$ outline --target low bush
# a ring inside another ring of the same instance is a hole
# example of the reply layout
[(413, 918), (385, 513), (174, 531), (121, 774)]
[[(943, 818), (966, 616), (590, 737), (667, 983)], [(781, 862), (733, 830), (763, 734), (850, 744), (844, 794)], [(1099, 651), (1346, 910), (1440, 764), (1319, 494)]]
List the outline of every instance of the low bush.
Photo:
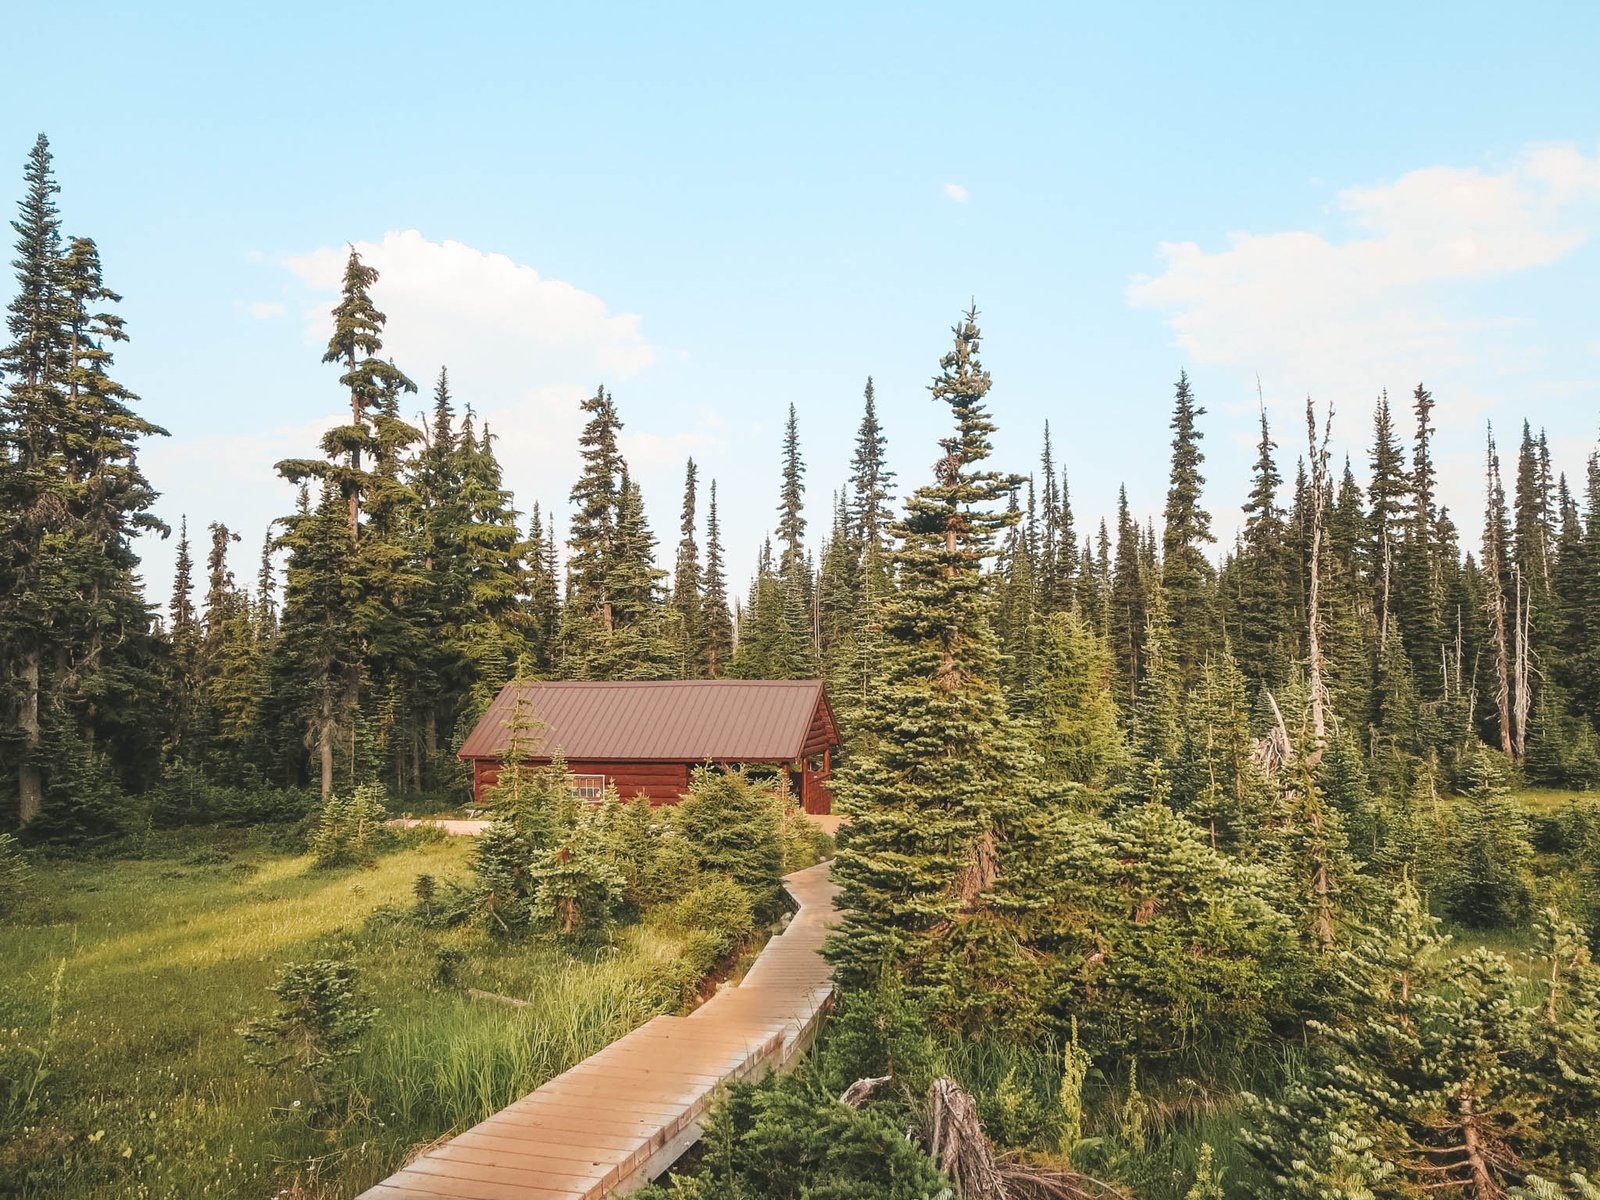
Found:
[(378, 1009), (365, 1006), (356, 992), (354, 968), (343, 962), (325, 959), (283, 966), (271, 989), (278, 1002), (272, 1013), (243, 1027), (241, 1033), (253, 1049), (249, 1061), (266, 1068), (285, 1071), (305, 1084), (311, 1103), (303, 1105), (297, 1096), (290, 1103), (313, 1113), (322, 1108), (348, 1085), (340, 1072), (341, 1064), (358, 1053), (361, 1038), (377, 1018)]
[(713, 877), (700, 884), (671, 906), (671, 922), (677, 928), (687, 933), (702, 932), (710, 936), (713, 957), (720, 957), (734, 947), (751, 929), (754, 917), (750, 896), (741, 888), (727, 877)]
[(227, 786), (213, 781), (197, 768), (180, 765), (169, 769), (147, 798), (151, 823), (158, 829), (211, 824), (243, 827), (267, 824), (290, 825), (300, 821), (316, 808), (316, 794), (308, 790), (274, 788), (260, 781)]
[(1452, 919), (1473, 928), (1517, 925), (1529, 918), (1533, 898), (1529, 873), (1534, 855), (1527, 816), (1513, 798), (1498, 794), (1464, 800), (1457, 806), (1446, 840), (1438, 892), (1445, 913)]
[(17, 840), (9, 834), (0, 833), (0, 921), (14, 919), (22, 914), (32, 896), (30, 864)]
[(309, 847), (318, 866), (327, 867), (366, 862), (384, 846), (393, 842), (393, 834), (383, 826), (387, 815), (383, 789), (376, 785), (362, 784), (346, 796), (333, 795), (325, 802), (309, 841)]

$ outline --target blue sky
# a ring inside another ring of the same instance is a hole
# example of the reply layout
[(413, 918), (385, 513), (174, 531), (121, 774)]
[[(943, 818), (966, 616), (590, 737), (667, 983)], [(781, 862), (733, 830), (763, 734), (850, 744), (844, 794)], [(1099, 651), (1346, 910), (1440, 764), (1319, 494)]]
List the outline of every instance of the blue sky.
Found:
[[(568, 506), (579, 398), (603, 379), (617, 398), (665, 557), (670, 556), (685, 454), (719, 480), (733, 565), (741, 581), (774, 514), (778, 444), (788, 404), (798, 405), (815, 522), (844, 477), (865, 377), (873, 374), (902, 484), (921, 483), (946, 422), (924, 389), (969, 297), (981, 308), (1003, 464), (1026, 472), (1049, 419), (1083, 525), (1110, 510), (1121, 480), (1141, 513), (1161, 506), (1172, 381), (1186, 367), (1206, 407), (1208, 499), (1224, 544), (1239, 523), (1259, 379), (1292, 475), (1305, 393), (1336, 404), (1342, 445), (1362, 455), (1376, 393), (1435, 389), (1448, 496), (1475, 542), (1483, 422), (1513, 443), (1523, 416), (1549, 429), (1560, 467), (1578, 474), (1600, 426), (1600, 93), (1592, 63), (1600, 10), (1585, 4), (1481, 5), (805, 5), (323, 5), (53, 5), (3, 17), (12, 51), (0, 80), (0, 197), (15, 198), (25, 151), (41, 129), (53, 139), (67, 230), (96, 237), (132, 332), (119, 371), (173, 436), (146, 452), (164, 518), (227, 521), (253, 546), (293, 497), (270, 463), (310, 452), (342, 401), (318, 334), (347, 241), (383, 270), (376, 298), (391, 316), (389, 351), (424, 388), (447, 363), (459, 397), (490, 419), (520, 505)], [(152, 597), (166, 601), (171, 544), (145, 548)]]

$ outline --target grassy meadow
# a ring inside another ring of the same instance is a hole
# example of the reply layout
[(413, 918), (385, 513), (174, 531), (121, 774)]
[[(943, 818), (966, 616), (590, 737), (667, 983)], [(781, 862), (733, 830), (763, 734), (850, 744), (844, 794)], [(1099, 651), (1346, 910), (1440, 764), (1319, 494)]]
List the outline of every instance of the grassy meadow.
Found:
[[(28, 1198), (329, 1197), (351, 1195), (397, 1166), (409, 1148), (485, 1116), (655, 1014), (679, 1008), (700, 977), (686, 978), (680, 936), (651, 920), (623, 930), (612, 947), (582, 958), (526, 941), (502, 944), (473, 929), (432, 929), (409, 919), (416, 876), (463, 877), (470, 848), (465, 839), (417, 839), (365, 869), (317, 870), (305, 855), (283, 853), (243, 830), (156, 839), (139, 858), (37, 863), (38, 909), (19, 923), (0, 924), (0, 1074), (11, 1111), (0, 1110), (0, 1195)], [(332, 1133), (310, 1127), (292, 1083), (248, 1062), (238, 1027), (272, 1007), (268, 986), (282, 963), (327, 957), (353, 963), (366, 1001), (382, 1011), (352, 1068), (361, 1096), (354, 1115)], [(468, 987), (529, 1001), (524, 1008), (470, 996)]]

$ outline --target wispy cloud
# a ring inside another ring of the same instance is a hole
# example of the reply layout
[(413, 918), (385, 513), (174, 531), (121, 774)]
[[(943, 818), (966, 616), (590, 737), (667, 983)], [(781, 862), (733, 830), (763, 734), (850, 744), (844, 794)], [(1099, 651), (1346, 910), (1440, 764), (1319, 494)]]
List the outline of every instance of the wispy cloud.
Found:
[(1230, 234), (1227, 249), (1207, 250), (1195, 242), (1163, 243), (1158, 250), (1166, 265), (1160, 275), (1135, 279), (1126, 292), (1130, 305), (1164, 312), (1179, 344), (1199, 363), (1236, 364), (1260, 371), (1290, 393), (1327, 390), (1370, 396), (1383, 386), (1409, 386), (1426, 371), (1430, 377), (1473, 361), (1503, 368), (1525, 356), (1506, 336), (1522, 323), (1515, 313), (1462, 311), (1463, 285), (1553, 264), (1581, 245), (1600, 222), (1600, 160), (1567, 147), (1532, 148), (1500, 173), (1440, 166), (1412, 171), (1391, 182), (1345, 189), (1337, 195), (1332, 212), (1345, 226), (1342, 236), (1311, 230)]
[[(517, 346), (525, 375), (618, 379), (631, 376), (655, 362), (656, 349), (643, 338), (638, 315), (612, 312), (601, 298), (566, 282), (544, 277), (532, 266), (452, 240), (433, 242), (415, 230), (387, 232), (381, 240), (354, 244), (364, 261), (381, 273), (382, 306), (389, 318), (385, 339), (412, 369), (467, 368), (466, 358), (496, 347)], [(284, 265), (310, 287), (327, 295), (337, 292), (349, 248), (340, 244), (285, 259)], [(319, 342), (326, 338), (331, 318), (326, 304), (320, 302), (308, 312), (308, 341)]]
[(283, 303), (269, 301), (258, 301), (241, 304), (242, 309), (251, 317), (258, 320), (270, 320), (282, 315), (288, 310)]
[(958, 203), (966, 203), (969, 199), (970, 193), (966, 186), (953, 182), (948, 182), (943, 185), (943, 192), (946, 197)]

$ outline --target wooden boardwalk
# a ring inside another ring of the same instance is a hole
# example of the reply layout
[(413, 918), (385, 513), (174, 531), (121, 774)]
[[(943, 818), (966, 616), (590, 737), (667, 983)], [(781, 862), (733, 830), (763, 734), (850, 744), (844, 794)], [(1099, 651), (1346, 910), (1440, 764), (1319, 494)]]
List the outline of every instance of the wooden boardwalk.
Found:
[(819, 951), (835, 913), (829, 863), (786, 876), (786, 888), (800, 908), (785, 930), (769, 942), (739, 986), (724, 988), (688, 1017), (657, 1017), (488, 1119), (423, 1155), (358, 1200), (592, 1200), (633, 1191), (665, 1171), (700, 1135), (699, 1123), (722, 1082), (755, 1078), (782, 1066), (810, 1045), (833, 994), (828, 969)]

